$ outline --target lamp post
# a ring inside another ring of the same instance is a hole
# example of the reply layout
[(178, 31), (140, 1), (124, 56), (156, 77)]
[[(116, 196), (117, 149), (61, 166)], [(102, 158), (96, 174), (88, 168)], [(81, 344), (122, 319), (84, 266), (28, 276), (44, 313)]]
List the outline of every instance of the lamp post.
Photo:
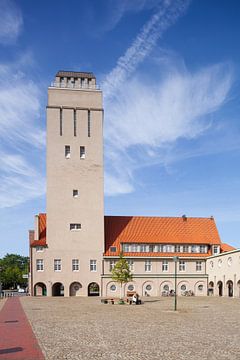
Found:
[(175, 283), (175, 287), (174, 302), (174, 311), (178, 310), (177, 309), (177, 263), (179, 259), (176, 255), (175, 257), (174, 255), (173, 260), (175, 264), (175, 271), (174, 275)]

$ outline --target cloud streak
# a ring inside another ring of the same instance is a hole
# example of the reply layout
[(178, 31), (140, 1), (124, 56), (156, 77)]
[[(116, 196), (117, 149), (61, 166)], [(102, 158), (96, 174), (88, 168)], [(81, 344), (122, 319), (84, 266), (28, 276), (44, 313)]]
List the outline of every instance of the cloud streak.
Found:
[(149, 54), (151, 52), (157, 41), (169, 27), (175, 23), (179, 17), (183, 15), (191, 1), (185, 0), (165, 0), (158, 6), (158, 10), (144, 26), (124, 55), (120, 57), (115, 68), (107, 75), (102, 85), (105, 98), (113, 97), (116, 91), (119, 87), (126, 79)]
[(12, 44), (18, 37), (21, 31), (23, 24), (23, 20), (22, 15), (20, 10), (14, 1), (8, 0), (0, 0), (0, 12), (1, 16), (0, 27), (0, 43), (5, 44)]
[[(181, 139), (190, 140), (198, 137), (208, 130), (215, 131), (211, 127), (211, 121), (208, 116), (217, 111), (227, 100), (233, 80), (232, 68), (227, 64), (219, 64), (202, 69), (196, 72), (190, 72), (186, 70), (173, 69), (171, 60), (171, 69), (161, 77), (143, 81), (143, 75), (129, 80), (127, 86), (121, 87), (113, 101), (107, 101), (105, 129), (105, 153), (107, 158), (106, 179), (106, 194), (113, 195), (130, 192), (134, 189), (135, 184), (134, 177), (134, 171), (152, 163), (164, 163), (166, 152), (171, 159), (171, 148)], [(162, 67), (160, 62), (158, 74)]]
[[(11, 207), (38, 197), (44, 193), (45, 189), (45, 183), (44, 176), (39, 170), (39, 161), (42, 156), (42, 149), (45, 144), (45, 133), (39, 122), (42, 109), (41, 102), (41, 92), (37, 85), (27, 78), (24, 72), (25, 67), (29, 65), (30, 58), (26, 55), (16, 63), (8, 64), (0, 64), (0, 155), (1, 159), (0, 168), (0, 208)], [(35, 168), (34, 163), (38, 164)]]

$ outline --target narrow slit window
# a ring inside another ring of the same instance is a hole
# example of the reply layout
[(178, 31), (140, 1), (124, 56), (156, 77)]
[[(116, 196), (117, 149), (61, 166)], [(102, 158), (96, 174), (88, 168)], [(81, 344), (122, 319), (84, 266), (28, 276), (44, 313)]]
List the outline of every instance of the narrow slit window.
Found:
[(68, 159), (70, 158), (70, 146), (69, 145), (65, 145), (65, 158)]
[(81, 224), (79, 223), (71, 223), (70, 225), (70, 229), (71, 231), (76, 230), (80, 230), (81, 228)]
[(63, 132), (62, 133), (63, 127), (63, 113), (61, 108), (60, 110), (60, 136), (62, 136)]
[(92, 136), (91, 135), (91, 114), (89, 109), (88, 111), (88, 137)]
[(85, 146), (80, 146), (80, 159), (85, 159)]
[(74, 136), (77, 136), (76, 132), (77, 130), (77, 122), (76, 113), (76, 109), (74, 109), (73, 112), (73, 116), (74, 120), (73, 118), (74, 122)]

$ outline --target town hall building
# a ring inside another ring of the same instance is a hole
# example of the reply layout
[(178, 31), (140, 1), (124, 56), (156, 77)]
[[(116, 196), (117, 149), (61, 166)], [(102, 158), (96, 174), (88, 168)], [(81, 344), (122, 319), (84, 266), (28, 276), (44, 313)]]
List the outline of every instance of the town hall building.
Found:
[[(233, 247), (222, 243), (213, 217), (206, 218), (178, 217), (104, 216), (103, 124), (103, 109), (102, 92), (96, 84), (94, 73), (59, 71), (48, 90), (47, 121), (47, 202), (46, 212), (35, 216), (35, 228), (29, 232), (30, 250), (30, 273), (29, 284), (31, 296), (119, 296), (120, 292), (119, 285), (111, 279), (111, 271), (122, 252), (127, 260), (133, 276), (132, 281), (124, 285), (124, 294), (128, 291), (136, 291), (142, 296), (160, 296), (174, 290), (175, 262), (177, 262), (177, 293), (180, 295), (190, 291), (196, 295), (221, 295), (214, 281), (209, 282), (209, 271), (208, 259), (222, 256), (226, 253), (236, 251)], [(240, 271), (234, 281), (240, 284)]]

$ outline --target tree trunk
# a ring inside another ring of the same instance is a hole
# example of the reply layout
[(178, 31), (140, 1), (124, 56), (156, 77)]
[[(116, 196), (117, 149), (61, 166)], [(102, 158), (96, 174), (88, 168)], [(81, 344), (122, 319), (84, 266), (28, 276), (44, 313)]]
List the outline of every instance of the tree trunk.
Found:
[(122, 283), (120, 283), (120, 299), (122, 299)]

